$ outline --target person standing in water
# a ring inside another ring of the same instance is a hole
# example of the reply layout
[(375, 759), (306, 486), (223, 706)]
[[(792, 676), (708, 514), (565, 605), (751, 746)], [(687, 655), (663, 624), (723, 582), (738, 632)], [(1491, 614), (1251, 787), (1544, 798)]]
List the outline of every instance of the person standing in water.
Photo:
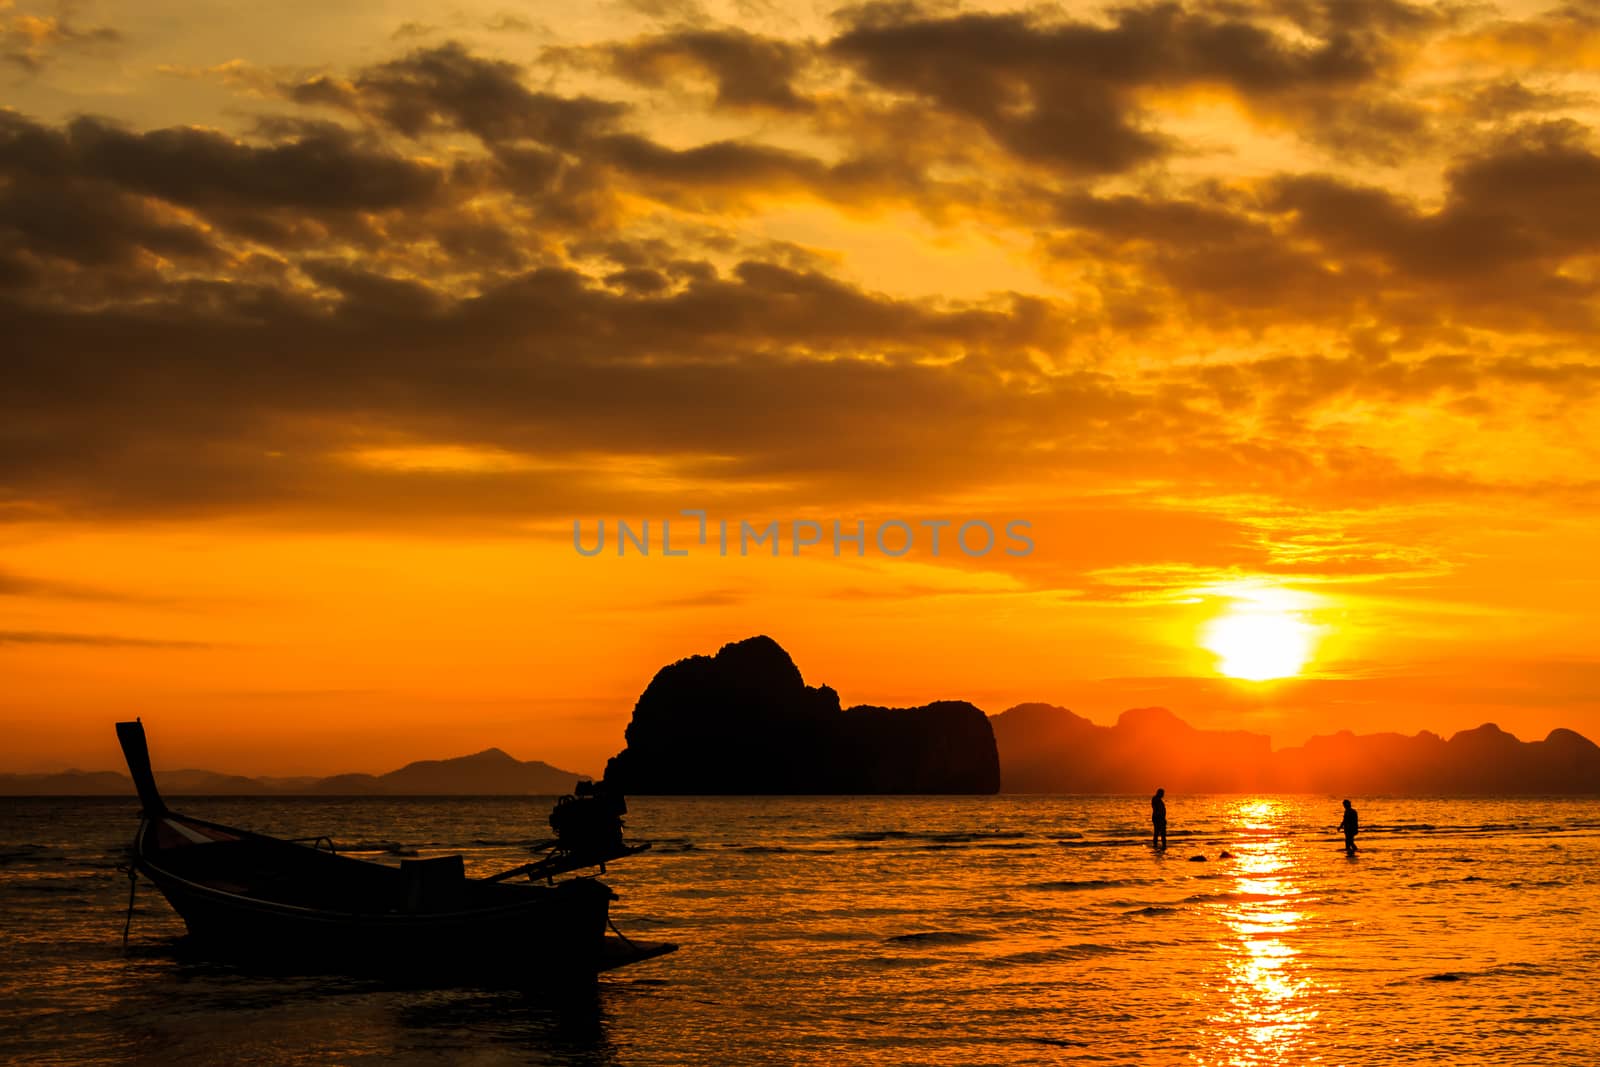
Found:
[(1158, 788), (1151, 802), (1152, 807), (1153, 847), (1164, 850), (1167, 846), (1167, 822), (1166, 807), (1164, 801), (1164, 788)]
[(1359, 830), (1359, 819), (1357, 811), (1352, 806), (1350, 800), (1344, 799), (1343, 804), (1344, 812), (1342, 821), (1339, 827), (1344, 833), (1347, 853), (1352, 854), (1358, 850), (1354, 840)]

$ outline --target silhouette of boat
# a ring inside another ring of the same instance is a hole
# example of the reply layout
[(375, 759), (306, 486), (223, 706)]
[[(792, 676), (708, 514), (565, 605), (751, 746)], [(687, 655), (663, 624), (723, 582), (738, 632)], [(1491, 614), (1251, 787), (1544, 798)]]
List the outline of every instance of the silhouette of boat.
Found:
[[(327, 837), (308, 845), (172, 812), (157, 791), (142, 723), (116, 723), (117, 734), (142, 805), (141, 822), (131, 847), (132, 869), (155, 884), (184, 921), (194, 943), (228, 956), (340, 971), (466, 977), (481, 975), (521, 977), (533, 982), (599, 972), (667, 954), (678, 946), (607, 934), (612, 889), (590, 876), (543, 884), (508, 881), (509, 876), (527, 871), (529, 864), (490, 878), (466, 878), (461, 855), (402, 861), (398, 868), (335, 853)], [(580, 863), (538, 866), (537, 874), (550, 878)]]

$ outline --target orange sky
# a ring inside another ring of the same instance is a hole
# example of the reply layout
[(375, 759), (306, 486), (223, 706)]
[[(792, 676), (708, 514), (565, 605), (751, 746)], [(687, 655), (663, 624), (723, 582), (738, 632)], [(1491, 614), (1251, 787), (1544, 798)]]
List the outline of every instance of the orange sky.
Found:
[[(1163, 703), (1198, 725), (1255, 728), (1286, 744), (1339, 728), (1451, 731), (1491, 720), (1528, 739), (1561, 724), (1600, 737), (1600, 665), (1593, 640), (1600, 256), (1600, 17), (1585, 7), (1268, 4), (994, 9), (904, 5), (801, 9), (616, 0), (574, 15), (568, 6), (311, 5), (280, 9), (0, 0), (0, 317), (0, 771), (117, 767), (111, 721), (143, 714), (159, 763), (252, 774), (372, 770), (492, 746), (591, 773), (619, 748), (632, 701), (665, 662), (764, 631), (848, 703), (1054, 701), (1106, 722), (1125, 707)], [(1035, 550), (1025, 556), (804, 550), (800, 555), (579, 556), (571, 526), (620, 518), (691, 532), (690, 507), (733, 522), (1027, 521)]]

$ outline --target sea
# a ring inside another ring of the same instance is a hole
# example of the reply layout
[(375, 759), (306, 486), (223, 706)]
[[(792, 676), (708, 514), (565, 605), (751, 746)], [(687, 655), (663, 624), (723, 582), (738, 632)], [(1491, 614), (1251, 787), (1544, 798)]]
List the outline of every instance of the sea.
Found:
[[(1342, 798), (1319, 796), (1169, 796), (1170, 847), (1158, 852), (1149, 843), (1147, 796), (629, 798), (628, 835), (654, 847), (608, 867), (615, 923), (626, 936), (679, 943), (678, 952), (566, 987), (524, 990), (491, 983), (417, 989), (381, 979), (255, 974), (185, 952), (182, 924), (147, 881), (136, 886), (130, 922), (125, 849), (138, 821), (133, 798), (0, 798), (0, 1062), (62, 1064), (838, 1065), (1183, 1064), (1215, 1065), (1600, 1064), (1600, 798), (1354, 798), (1365, 828), (1351, 857), (1336, 830)], [(390, 864), (409, 854), (463, 853), (470, 872), (484, 875), (527, 861), (529, 844), (545, 838), (551, 798), (182, 798), (179, 811), (290, 838), (329, 834), (342, 850)]]

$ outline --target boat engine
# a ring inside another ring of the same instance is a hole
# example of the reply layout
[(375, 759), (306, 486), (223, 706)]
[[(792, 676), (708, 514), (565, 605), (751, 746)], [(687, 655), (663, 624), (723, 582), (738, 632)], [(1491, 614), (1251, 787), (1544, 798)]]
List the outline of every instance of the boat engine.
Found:
[(613, 856), (623, 852), (623, 818), (627, 810), (625, 798), (603, 782), (579, 781), (572, 794), (560, 798), (549, 816), (549, 823), (556, 836), (559, 850), (575, 856)]

